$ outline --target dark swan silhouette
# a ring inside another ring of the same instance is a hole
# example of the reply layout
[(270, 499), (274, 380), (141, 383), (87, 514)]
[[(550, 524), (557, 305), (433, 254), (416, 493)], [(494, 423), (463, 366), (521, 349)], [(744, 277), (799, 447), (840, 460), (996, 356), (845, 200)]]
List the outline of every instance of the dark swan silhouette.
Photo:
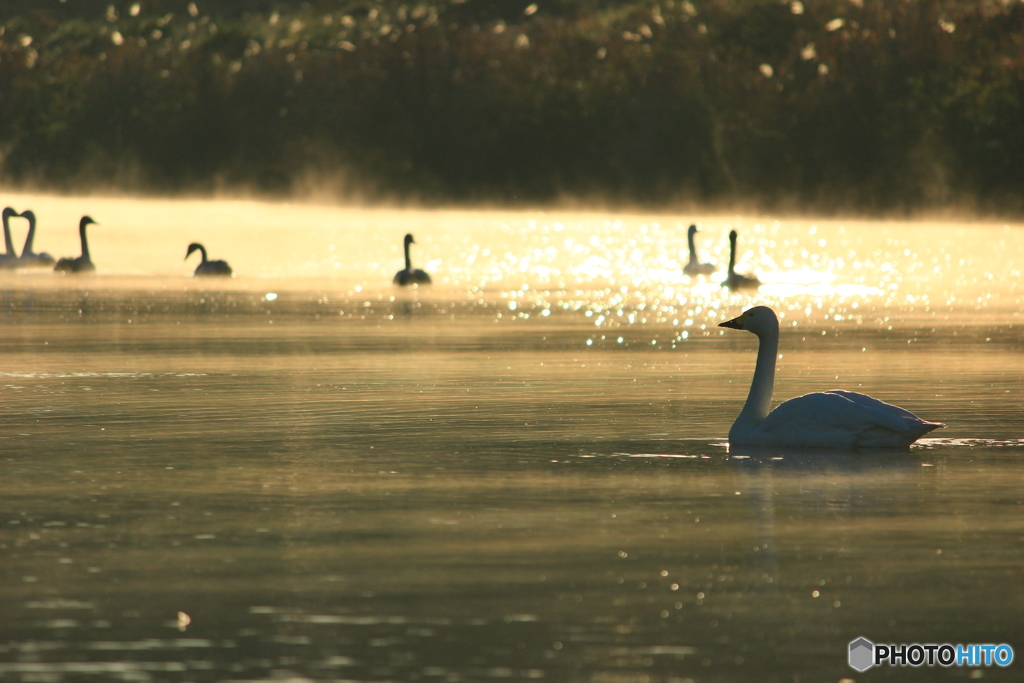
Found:
[(688, 237), (689, 260), (683, 269), (684, 274), (692, 276), (703, 274), (708, 275), (716, 270), (716, 265), (712, 263), (700, 263), (697, 254), (695, 246), (695, 235), (698, 231), (696, 225), (690, 225), (688, 231), (687, 239)]
[(755, 289), (759, 287), (761, 283), (757, 277), (750, 275), (743, 275), (735, 272), (737, 234), (736, 230), (731, 230), (729, 234), (730, 246), (730, 255), (727, 278), (722, 281), (721, 285), (735, 291), (741, 289)]
[(944, 427), (942, 423), (926, 421), (906, 410), (863, 394), (841, 390), (811, 393), (785, 401), (771, 411), (771, 405), (780, 332), (778, 318), (771, 308), (757, 305), (736, 318), (719, 324), (720, 327), (750, 331), (758, 337), (758, 352), (752, 381), (747, 400), (729, 432), (729, 445), (831, 448), (844, 449), (871, 448), (907, 448), (915, 441), (932, 430)]
[(55, 258), (46, 252), (36, 253), (32, 252), (36, 226), (36, 217), (33, 211), (27, 210), (21, 213), (21, 217), (26, 218), (29, 222), (29, 229), (19, 261), (21, 267), (49, 267), (55, 265)]
[(76, 273), (91, 272), (95, 270), (95, 267), (91, 260), (88, 245), (86, 234), (86, 226), (90, 224), (97, 224), (90, 216), (83, 216), (80, 221), (79, 230), (82, 253), (78, 258), (63, 257), (58, 260), (54, 268), (54, 272)]
[(412, 234), (407, 234), (404, 239), (405, 268), (397, 272), (393, 279), (393, 283), (402, 286), (414, 284), (431, 284), (431, 278), (425, 271), (412, 268), (409, 249), (410, 245), (415, 243)]
[(233, 276), (233, 271), (226, 261), (220, 260), (208, 260), (205, 247), (199, 243), (191, 243), (188, 247), (185, 260), (197, 249), (201, 255), (201, 262), (196, 268), (194, 272), (194, 276)]
[(0, 269), (13, 269), (18, 267), (18, 258), (14, 248), (10, 233), (9, 222), (10, 217), (19, 215), (12, 207), (5, 207), (2, 213), (2, 223), (6, 249), (6, 253), (0, 254)]

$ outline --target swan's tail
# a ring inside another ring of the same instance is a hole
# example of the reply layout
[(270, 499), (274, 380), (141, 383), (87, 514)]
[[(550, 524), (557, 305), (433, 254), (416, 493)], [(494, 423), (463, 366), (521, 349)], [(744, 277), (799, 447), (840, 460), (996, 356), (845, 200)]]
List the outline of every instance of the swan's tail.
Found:
[(916, 440), (928, 433), (939, 428), (945, 428), (946, 424), (942, 423), (925, 421), (921, 421), (920, 425), (917, 425), (913, 431), (915, 433), (914, 440)]
[(897, 432), (884, 427), (874, 426), (859, 434), (854, 444), (856, 448), (908, 448), (919, 439), (933, 430), (945, 427), (944, 423), (930, 422), (916, 419), (912, 421), (908, 418), (906, 427)]

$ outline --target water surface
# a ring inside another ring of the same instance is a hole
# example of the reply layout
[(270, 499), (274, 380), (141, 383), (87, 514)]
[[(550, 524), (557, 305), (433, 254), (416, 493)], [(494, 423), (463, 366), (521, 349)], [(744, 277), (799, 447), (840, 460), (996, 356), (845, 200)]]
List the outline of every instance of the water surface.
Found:
[[(77, 217), (88, 211), (95, 275), (78, 279), (39, 272), (0, 273), (0, 681), (485, 680), (624, 681), (1019, 680), (1019, 668), (879, 669), (860, 676), (846, 665), (846, 646), (859, 635), (877, 642), (1009, 643), (1022, 653), (1024, 525), (1020, 278), (1024, 255), (1022, 226), (956, 223), (873, 223), (718, 216), (670, 216), (528, 212), (363, 210), (250, 202), (174, 202), (17, 196), (7, 202), (40, 215), (36, 251), (77, 255)], [(949, 425), (906, 453), (760, 452), (728, 448), (725, 435), (749, 388), (757, 339), (716, 325), (761, 302), (784, 315), (776, 399), (833, 387), (863, 391)], [(722, 273), (692, 281), (681, 273), (690, 221), (705, 259), (724, 263), (728, 229), (740, 230), (741, 269), (758, 273), (761, 291), (733, 295), (717, 285)], [(414, 264), (433, 273), (434, 287), (400, 291), (391, 286), (405, 232), (415, 233)], [(197, 239), (239, 274), (229, 281), (193, 280), (184, 248)], [(26, 227), (13, 219), (16, 244)]]

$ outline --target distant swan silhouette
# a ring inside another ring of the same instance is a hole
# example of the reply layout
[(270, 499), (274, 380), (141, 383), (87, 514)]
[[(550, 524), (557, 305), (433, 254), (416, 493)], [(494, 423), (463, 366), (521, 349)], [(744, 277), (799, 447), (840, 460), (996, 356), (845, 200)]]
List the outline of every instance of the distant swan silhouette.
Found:
[(14, 249), (9, 226), (9, 217), (20, 215), (12, 207), (5, 207), (2, 213), (2, 222), (6, 249), (6, 253), (0, 255), (0, 269), (13, 269), (18, 267), (18, 260), (17, 255)]
[(731, 290), (746, 289), (755, 289), (759, 287), (761, 283), (757, 277), (750, 275), (743, 275), (735, 272), (737, 234), (736, 230), (731, 230), (729, 234), (730, 246), (730, 254), (727, 278), (720, 283)]
[(927, 433), (945, 425), (922, 420), (910, 412), (863, 394), (839, 390), (808, 394), (783, 402), (770, 412), (779, 342), (779, 323), (775, 312), (769, 307), (757, 306), (718, 326), (750, 331), (758, 337), (759, 343), (754, 375), (746, 403), (729, 431), (729, 445), (846, 448), (905, 448)]
[(86, 235), (86, 226), (89, 224), (97, 224), (90, 216), (83, 216), (80, 221), (79, 230), (82, 254), (77, 258), (63, 257), (58, 260), (54, 268), (54, 272), (78, 273), (95, 271), (95, 267), (91, 260)]
[(700, 263), (696, 252), (694, 235), (698, 232), (696, 225), (690, 225), (688, 231), (689, 262), (682, 268), (685, 275), (694, 276), (702, 274), (710, 274), (716, 270), (716, 265), (711, 263)]
[(393, 283), (399, 285), (404, 286), (412, 284), (431, 284), (431, 278), (425, 271), (412, 268), (409, 249), (410, 245), (415, 243), (412, 234), (407, 234), (404, 239), (405, 268), (397, 272), (393, 279)]
[(49, 267), (54, 265), (55, 259), (49, 254), (45, 252), (36, 254), (32, 250), (36, 226), (36, 217), (33, 211), (27, 210), (21, 213), (21, 216), (29, 221), (29, 229), (19, 261), (21, 267)]
[(186, 261), (193, 251), (199, 250), (201, 254), (201, 262), (196, 268), (194, 272), (194, 276), (232, 276), (233, 272), (230, 266), (224, 260), (208, 260), (205, 247), (199, 243), (191, 243), (187, 248)]

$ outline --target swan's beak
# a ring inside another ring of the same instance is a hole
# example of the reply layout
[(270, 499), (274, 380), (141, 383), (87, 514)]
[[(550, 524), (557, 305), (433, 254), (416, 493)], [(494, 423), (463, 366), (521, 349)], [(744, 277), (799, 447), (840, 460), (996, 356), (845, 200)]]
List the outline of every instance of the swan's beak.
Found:
[(743, 329), (743, 324), (747, 316), (747, 313), (744, 313), (739, 316), (733, 319), (719, 324), (718, 326), (721, 327), (735, 329)]

